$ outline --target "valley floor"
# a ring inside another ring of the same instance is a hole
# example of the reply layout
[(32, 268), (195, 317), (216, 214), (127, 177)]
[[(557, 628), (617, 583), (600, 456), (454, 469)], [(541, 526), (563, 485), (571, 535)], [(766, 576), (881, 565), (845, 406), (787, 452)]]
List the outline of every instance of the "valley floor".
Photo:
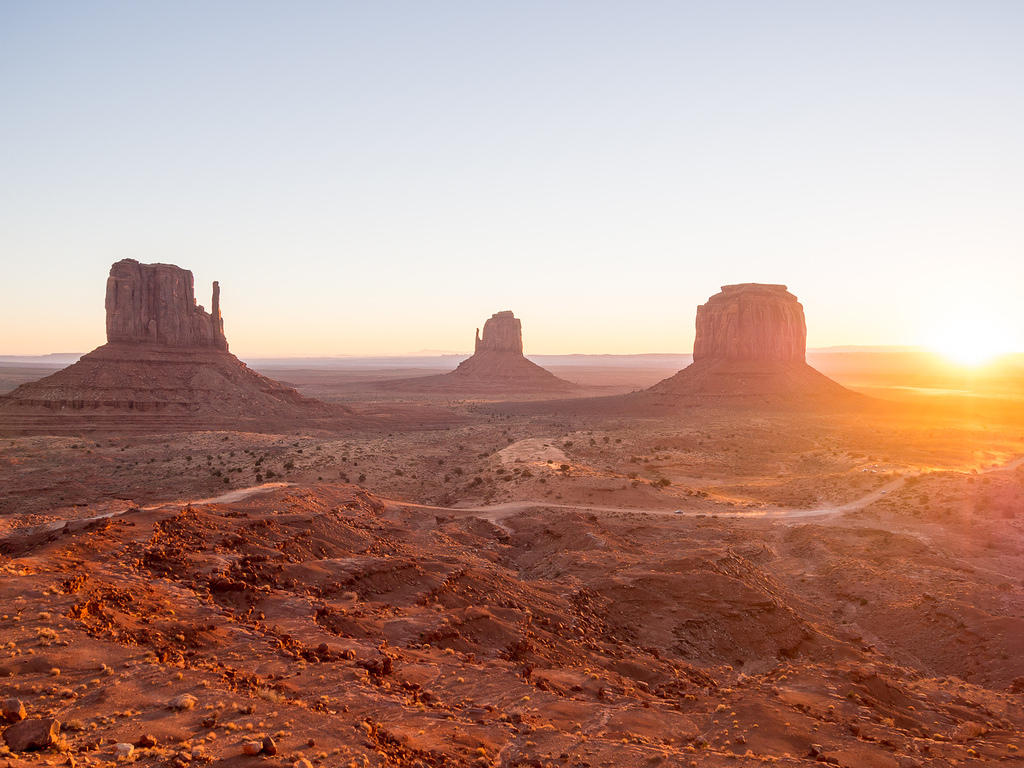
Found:
[(1017, 406), (944, 403), (870, 407), (841, 412), (707, 407), (660, 413), (581, 414), (563, 405), (465, 403), (449, 428), (336, 434), (264, 434), (227, 431), (0, 438), (0, 699), (19, 698), (29, 718), (57, 718), (63, 726), (57, 745), (43, 752), (0, 754), (0, 765), (107, 765), (129, 744), (139, 765), (413, 765), (576, 766), (876, 766), (1024, 764), (1024, 420)]

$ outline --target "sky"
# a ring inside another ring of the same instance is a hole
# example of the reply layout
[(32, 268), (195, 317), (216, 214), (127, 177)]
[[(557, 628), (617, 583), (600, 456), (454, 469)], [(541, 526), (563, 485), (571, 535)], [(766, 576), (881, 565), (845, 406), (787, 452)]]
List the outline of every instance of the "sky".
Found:
[(471, 350), (475, 328), (494, 312), (511, 308), (523, 321), (526, 350), (535, 354), (690, 352), (696, 307), (726, 283), (786, 283), (805, 305), (809, 346), (988, 343), (996, 352), (1024, 349), (1024, 2), (991, 0), (611, 2), (588, 0), (301, 2), (0, 0), (0, 355), (86, 351), (104, 342), (103, 296), (109, 264), (124, 258), (173, 263), (194, 271), (200, 303), (209, 305), (209, 284), (218, 279), (231, 350), (243, 356), (362, 355)]

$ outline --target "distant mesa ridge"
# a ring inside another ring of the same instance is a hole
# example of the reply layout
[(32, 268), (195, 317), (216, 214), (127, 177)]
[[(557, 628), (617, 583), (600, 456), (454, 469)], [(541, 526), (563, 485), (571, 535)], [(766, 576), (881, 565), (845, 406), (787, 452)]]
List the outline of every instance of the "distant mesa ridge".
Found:
[(218, 281), (213, 282), (211, 312), (207, 313), (202, 306), (197, 306), (192, 273), (175, 265), (165, 264), (143, 264), (133, 259), (124, 259), (112, 265), (106, 287), (106, 329), (108, 342), (149, 343), (171, 347), (228, 349), (219, 304), (220, 289)]
[(655, 385), (646, 392), (678, 396), (723, 397), (763, 396), (787, 398), (816, 397), (858, 397), (806, 363), (806, 324), (803, 307), (785, 285), (752, 283), (727, 285), (697, 308), (693, 364)]

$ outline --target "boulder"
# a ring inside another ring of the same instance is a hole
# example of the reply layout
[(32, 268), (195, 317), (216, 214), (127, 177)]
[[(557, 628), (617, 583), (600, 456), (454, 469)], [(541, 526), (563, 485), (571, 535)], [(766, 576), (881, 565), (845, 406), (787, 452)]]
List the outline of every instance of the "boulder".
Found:
[(2, 706), (2, 713), (3, 719), (9, 722), (17, 722), (25, 719), (27, 716), (26, 708), (21, 700), (14, 697), (4, 699)]
[(128, 761), (133, 759), (135, 748), (133, 744), (124, 742), (115, 744), (115, 757), (117, 761)]
[(185, 693), (174, 698), (168, 703), (168, 708), (179, 711), (192, 710), (199, 701), (193, 695)]
[(33, 751), (45, 749), (53, 745), (58, 741), (60, 733), (60, 722), (51, 718), (35, 718), (23, 720), (12, 725), (4, 731), (4, 739), (8, 747), (14, 752), (20, 752)]

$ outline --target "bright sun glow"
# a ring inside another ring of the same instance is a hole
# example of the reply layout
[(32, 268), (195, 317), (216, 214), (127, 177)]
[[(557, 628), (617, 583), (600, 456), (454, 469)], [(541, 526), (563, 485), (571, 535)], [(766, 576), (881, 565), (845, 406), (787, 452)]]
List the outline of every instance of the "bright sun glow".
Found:
[(937, 352), (952, 362), (967, 366), (979, 366), (990, 362), (996, 358), (1012, 352), (1012, 343), (1005, 331), (995, 319), (987, 317), (982, 313), (960, 312), (948, 318), (949, 322), (936, 329), (935, 334), (930, 340), (929, 346)]

